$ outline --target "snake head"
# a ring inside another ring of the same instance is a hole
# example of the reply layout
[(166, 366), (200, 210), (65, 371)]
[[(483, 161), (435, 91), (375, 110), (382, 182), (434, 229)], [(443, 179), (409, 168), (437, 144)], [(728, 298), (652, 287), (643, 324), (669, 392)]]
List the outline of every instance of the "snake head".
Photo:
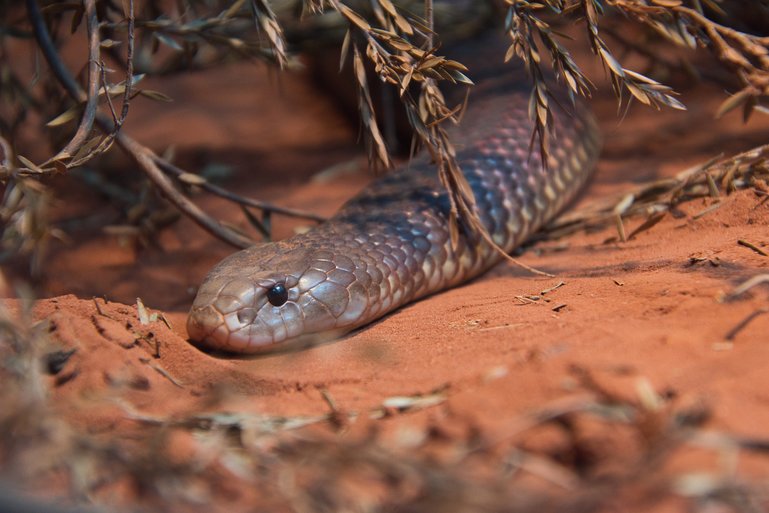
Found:
[(202, 284), (194, 301), (188, 318), (187, 329), (191, 340), (202, 346), (219, 351), (243, 353), (257, 353), (301, 347), (338, 336), (341, 332), (349, 331), (350, 321), (361, 314), (368, 303), (368, 294), (362, 287), (353, 285), (354, 277), (350, 258), (343, 256), (332, 257), (331, 252), (315, 248), (292, 249), (291, 253), (284, 251), (284, 242), (255, 246), (231, 255), (214, 268)]
[(296, 302), (296, 285), (298, 280), (294, 277), (274, 273), (267, 275), (255, 275), (245, 279), (216, 279), (206, 282), (199, 292), (193, 304), (188, 321), (187, 328), (191, 339), (211, 348), (237, 352), (253, 352), (301, 335), (304, 327), (303, 318)]

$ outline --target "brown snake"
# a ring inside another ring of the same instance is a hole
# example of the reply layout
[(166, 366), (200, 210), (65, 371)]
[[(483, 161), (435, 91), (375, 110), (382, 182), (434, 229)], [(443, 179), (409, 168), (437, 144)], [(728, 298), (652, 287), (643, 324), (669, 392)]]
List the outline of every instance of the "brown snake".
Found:
[[(309, 232), (279, 242), (260, 244), (233, 254), (214, 267), (200, 287), (187, 322), (190, 339), (203, 346), (224, 352), (255, 353), (324, 341), (371, 322), (402, 305), (474, 278), (503, 258), (491, 245), (469, 230), (460, 230), (458, 244), (452, 245), (448, 229), (449, 199), (428, 159), (423, 158), (377, 180), (343, 206), (333, 218)], [(458, 161), (473, 190), (481, 219), (496, 243), (509, 253), (557, 214), (576, 195), (591, 173), (601, 145), (594, 119), (584, 106), (578, 105), (573, 113), (557, 111), (554, 143), (548, 165), (543, 168), (535, 151), (531, 156), (529, 144), (533, 126), (528, 117), (528, 92), (509, 84), (471, 104), (470, 111), (454, 134)]]

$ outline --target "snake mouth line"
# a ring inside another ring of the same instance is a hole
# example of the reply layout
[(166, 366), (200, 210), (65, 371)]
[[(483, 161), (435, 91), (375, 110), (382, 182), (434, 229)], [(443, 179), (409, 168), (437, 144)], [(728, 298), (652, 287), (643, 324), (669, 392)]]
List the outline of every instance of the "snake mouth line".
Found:
[(250, 338), (246, 337), (241, 340), (235, 339), (241, 343), (233, 343), (234, 335), (238, 335), (227, 330), (226, 323), (223, 315), (214, 307), (209, 305), (192, 309), (188, 318), (187, 329), (190, 343), (201, 351), (211, 356), (224, 358), (251, 359), (265, 357), (294, 352), (330, 343), (350, 334), (350, 329), (337, 329), (319, 333), (306, 334), (284, 341), (255, 345)]
[[(260, 341), (254, 338), (255, 326), (246, 320), (240, 319), (240, 310), (229, 314), (223, 314), (213, 304), (191, 308), (186, 327), (190, 343), (205, 353), (215, 356), (238, 357), (245, 357), (249, 355), (255, 357), (291, 352), (321, 345), (337, 340), (350, 332), (350, 329), (333, 329), (318, 333), (312, 333), (306, 334), (286, 340), (274, 340), (271, 336), (263, 335)], [(227, 316), (236, 316), (243, 324), (245, 329), (232, 331), (227, 327)]]
[(277, 343), (271, 335), (263, 334), (258, 337), (254, 335), (255, 328), (253, 321), (253, 309), (247, 308), (224, 314), (211, 304), (200, 307), (193, 307), (188, 317), (187, 330), (190, 341), (199, 348), (237, 353), (242, 352), (255, 352), (268, 351)]
[[(201, 307), (193, 307), (188, 317), (187, 324), (187, 331), (189, 339), (194, 345), (202, 349), (207, 348), (217, 348), (220, 343), (216, 341), (222, 338), (222, 334), (228, 339), (229, 333), (225, 327), (223, 315), (211, 305)], [(213, 336), (217, 330), (222, 331), (218, 337)]]

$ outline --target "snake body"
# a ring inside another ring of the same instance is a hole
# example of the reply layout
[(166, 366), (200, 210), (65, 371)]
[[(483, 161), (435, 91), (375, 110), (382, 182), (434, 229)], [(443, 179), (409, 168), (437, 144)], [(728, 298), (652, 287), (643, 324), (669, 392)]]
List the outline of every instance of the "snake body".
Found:
[[(309, 232), (281, 241), (257, 245), (229, 256), (212, 269), (200, 287), (186, 325), (191, 340), (200, 345), (225, 352), (256, 353), (306, 344), (334, 337), (371, 322), (405, 304), (476, 277), (503, 258), (486, 240), (468, 230), (461, 230), (456, 244), (452, 243), (449, 230), (450, 201), (427, 157), (378, 179), (344, 205), (334, 217)], [(521, 244), (574, 198), (594, 168), (600, 144), (594, 119), (584, 106), (578, 105), (573, 113), (560, 112), (554, 120), (556, 137), (547, 166), (542, 166), (536, 152), (530, 153), (532, 126), (528, 114), (529, 94), (508, 83), (470, 105), (469, 112), (453, 135), (457, 151), (457, 160), (474, 194), (481, 220), (496, 243), (508, 253)]]

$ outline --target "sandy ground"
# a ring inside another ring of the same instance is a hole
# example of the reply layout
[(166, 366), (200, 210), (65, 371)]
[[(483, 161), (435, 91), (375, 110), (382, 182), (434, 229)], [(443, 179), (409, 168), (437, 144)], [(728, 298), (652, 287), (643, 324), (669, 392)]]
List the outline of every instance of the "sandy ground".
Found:
[[(543, 456), (521, 467), (537, 489), (548, 486), (574, 494), (580, 480), (621, 473), (651, 445), (649, 427), (635, 431), (578, 416), (568, 432), (585, 442), (590, 457), (581, 459), (562, 433), (548, 425), (526, 431), (520, 424), (534, 412), (596, 403), (628, 404), (664, 424), (684, 412), (701, 412), (700, 431), (767, 440), (769, 420), (769, 315), (758, 315), (740, 329), (735, 329), (754, 312), (767, 311), (769, 290), (764, 284), (728, 303), (719, 300), (746, 279), (767, 272), (769, 258), (737, 242), (742, 239), (769, 253), (769, 203), (751, 189), (721, 196), (721, 206), (697, 218), (714, 200), (695, 200), (680, 205), (680, 216), (666, 216), (659, 224), (626, 242), (619, 242), (613, 227), (535, 245), (520, 256), (522, 262), (557, 275), (543, 279), (505, 263), (471, 283), (408, 306), (335, 343), (300, 352), (248, 360), (214, 358), (197, 350), (186, 341), (185, 317), (196, 287), (210, 267), (231, 251), (184, 218), (159, 234), (156, 244), (141, 248), (127, 240), (86, 229), (74, 230), (69, 243), (54, 243), (37, 290), (34, 318), (48, 320), (51, 348), (76, 350), (56, 376), (45, 377), (51, 411), (78, 431), (121, 446), (141, 443), (159, 424), (215, 411), (287, 419), (320, 417), (311, 427), (281, 435), (351, 445), (363, 440), (415, 460), (467, 465), (475, 483), (500, 482), (500, 476), (484, 477), (518, 447)], [(178, 162), (193, 170), (220, 163), (235, 171), (222, 185), (280, 204), (329, 214), (370, 179), (361, 165), (356, 128), (304, 74), (278, 76), (259, 66), (244, 64), (148, 84), (176, 99), (166, 106), (137, 100), (125, 129), (160, 152), (173, 145)], [(643, 181), (669, 176), (721, 153), (730, 154), (767, 142), (769, 119), (759, 114), (748, 126), (734, 113), (715, 123), (712, 115), (724, 94), (719, 88), (681, 83), (688, 112), (653, 111), (636, 105), (618, 122), (616, 102), (605, 86), (592, 101), (605, 135), (605, 149), (595, 178), (578, 206), (624, 191)], [(769, 459), (731, 445), (728, 451), (706, 445), (679, 449), (649, 472), (671, 477), (707, 475), (715, 482), (759, 483), (769, 477)], [(281, 502), (226, 465), (205, 481), (205, 502), (235, 511), (266, 510)], [(70, 195), (59, 200), (55, 215), (59, 220), (114, 216), (114, 209), (91, 189), (69, 185)], [(165, 448), (173, 461), (196, 462), (205, 477), (218, 462), (201, 440), (180, 429)], [(124, 504), (161, 500), (124, 476), (97, 488), (88, 495), (97, 502)], [(600, 503), (612, 510), (683, 510), (683, 491), (659, 493), (653, 506), (626, 498), (626, 484), (618, 484), (618, 494)], [(246, 224), (236, 207), (201, 194), (194, 198), (212, 214), (244, 228)], [(386, 492), (363, 483), (344, 492), (356, 506), (379, 504)], [(136, 298), (168, 320), (140, 323)], [(276, 217), (275, 235), (284, 238), (304, 223)], [(59, 471), (47, 496), (65, 495), (67, 478)], [(456, 456), (477, 446), (486, 448), (480, 464)], [(176, 503), (180, 510), (200, 506), (189, 497)], [(626, 220), (630, 232), (643, 218)], [(20, 304), (12, 299), (5, 302), (17, 313)]]

